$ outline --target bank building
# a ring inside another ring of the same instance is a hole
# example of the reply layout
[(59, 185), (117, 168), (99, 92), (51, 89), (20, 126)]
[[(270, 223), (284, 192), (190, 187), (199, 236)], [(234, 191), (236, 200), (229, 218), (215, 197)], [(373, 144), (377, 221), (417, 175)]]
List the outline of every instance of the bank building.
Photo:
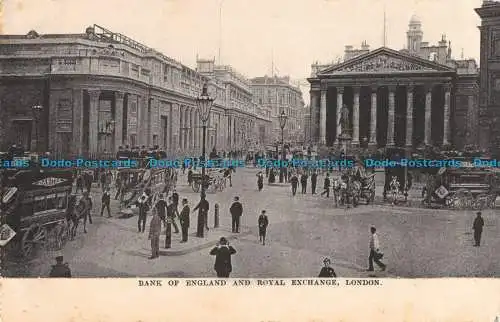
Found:
[(478, 76), (478, 67), (474, 59), (453, 59), (451, 41), (447, 40), (445, 35), (434, 45), (425, 42), (421, 20), (415, 14), (410, 20), (406, 34), (407, 44), (405, 49), (399, 50), (383, 47), (371, 51), (367, 41), (362, 42), (361, 47), (346, 46), (343, 61), (325, 65), (317, 63), (313, 64), (310, 78), (311, 134), (312, 141), (320, 145), (337, 146), (341, 132), (341, 111), (344, 106), (349, 110), (349, 133), (352, 139), (351, 145), (364, 148), (401, 147), (412, 149), (426, 145), (439, 146), (454, 146), (458, 148), (478, 143)]

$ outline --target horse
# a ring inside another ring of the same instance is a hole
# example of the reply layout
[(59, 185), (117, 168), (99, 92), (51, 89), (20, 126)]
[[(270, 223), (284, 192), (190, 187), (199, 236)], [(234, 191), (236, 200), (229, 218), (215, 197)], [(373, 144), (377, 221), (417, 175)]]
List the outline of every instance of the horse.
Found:
[(67, 213), (66, 219), (70, 227), (70, 240), (74, 240), (80, 220), (83, 218), (84, 233), (87, 233), (86, 225), (91, 209), (89, 209), (87, 204), (82, 197), (76, 204), (76, 196), (70, 196), (70, 206)]

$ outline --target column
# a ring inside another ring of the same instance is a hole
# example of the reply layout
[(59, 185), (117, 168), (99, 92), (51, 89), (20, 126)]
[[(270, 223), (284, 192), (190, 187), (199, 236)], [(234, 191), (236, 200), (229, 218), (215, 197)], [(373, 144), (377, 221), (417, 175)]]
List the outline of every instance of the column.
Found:
[(395, 144), (395, 137), (394, 139), (395, 133), (395, 93), (396, 87), (394, 86), (389, 86), (389, 101), (388, 120), (387, 137), (387, 141), (386, 145), (389, 146), (394, 146)]
[(153, 98), (149, 98), (145, 100), (145, 110), (146, 114), (145, 121), (145, 134), (144, 145), (145, 143), (147, 149), (151, 148), (152, 138), (152, 112), (154, 101), (153, 103)]
[(443, 118), (444, 116), (443, 123), (443, 145), (447, 145), (449, 144), (450, 128), (450, 99), (451, 85), (449, 84), (445, 84), (444, 87), (444, 97)]
[(179, 105), (178, 119), (179, 125), (178, 132), (178, 136), (179, 140), (178, 141), (178, 146), (175, 148), (178, 149), (184, 149), (184, 128), (185, 118), (184, 111), (184, 107), (183, 105)]
[(191, 150), (191, 154), (193, 153), (194, 147), (194, 125), (193, 110), (191, 107), (189, 110), (189, 149)]
[(467, 140), (467, 144), (471, 144), (476, 143), (476, 136), (475, 132), (477, 131), (476, 126), (476, 117), (474, 114), (474, 96), (469, 94), (468, 98), (467, 119), (467, 131), (468, 135), (466, 139)]
[(405, 145), (410, 148), (413, 144), (413, 93), (414, 87), (412, 86), (407, 86), (407, 102), (406, 129), (406, 141)]
[(195, 111), (195, 116), (194, 114), (195, 120), (195, 146), (196, 154), (199, 155), (199, 151), (201, 151), (201, 139), (200, 130), (201, 126), (200, 122), (199, 113), (198, 111)]
[(372, 87), (371, 90), (372, 91), (371, 96), (371, 101), (370, 120), (370, 134), (369, 145), (374, 146), (378, 145), (377, 144), (377, 87)]
[(310, 141), (307, 142), (311, 142), (315, 141), (315, 137), (314, 133), (316, 133), (315, 126), (313, 129), (313, 123), (314, 125), (318, 124), (315, 120), (316, 110), (317, 106), (316, 105), (316, 98), (317, 92), (311, 90), (310, 93), (310, 123), (309, 128), (306, 130), (309, 131), (309, 132), (307, 136), (308, 137)]
[(179, 122), (180, 108), (179, 104), (176, 103), (172, 105), (172, 111), (170, 123), (172, 124), (172, 131), (171, 129), (172, 137), (172, 143), (170, 149), (172, 154), (176, 155), (179, 148), (180, 142), (180, 124)]
[(356, 145), (359, 144), (359, 119), (360, 115), (359, 108), (360, 102), (359, 104), (360, 92), (360, 87), (357, 86), (353, 88), (354, 92), (353, 109), (353, 132), (352, 143)]
[(124, 93), (120, 92), (115, 92), (115, 117), (114, 122), (115, 120), (114, 135), (114, 144), (115, 150), (112, 152), (116, 152), (118, 147), (122, 145), (123, 127), (123, 111), (124, 97)]
[(426, 145), (430, 145), (431, 139), (431, 120), (432, 94), (432, 85), (428, 85), (424, 88), (426, 89), (425, 108), (425, 114), (424, 118), (425, 122), (425, 127), (424, 144)]
[(100, 90), (90, 90), (88, 91), (90, 98), (90, 104), (89, 127), (89, 151), (91, 155), (95, 155), (98, 151), (98, 116), (99, 104)]
[(320, 134), (319, 143), (323, 145), (327, 144), (326, 143), (326, 106), (327, 102), (326, 99), (327, 93), (327, 89), (322, 87), (321, 91), (320, 112)]
[(149, 108), (149, 99), (145, 96), (141, 96), (139, 101), (140, 113), (139, 112), (140, 117), (140, 121), (139, 136), (140, 146), (144, 145), (148, 146), (148, 130)]
[(73, 129), (73, 144), (72, 153), (76, 154), (81, 155), (83, 151), (83, 97), (81, 89), (74, 89), (73, 92), (73, 125), (72, 123)]
[(337, 99), (336, 118), (336, 133), (335, 144), (339, 143), (339, 139), (341, 134), (341, 126), (340, 121), (341, 117), (341, 113), (343, 105), (343, 98), (344, 88), (342, 87), (337, 87)]

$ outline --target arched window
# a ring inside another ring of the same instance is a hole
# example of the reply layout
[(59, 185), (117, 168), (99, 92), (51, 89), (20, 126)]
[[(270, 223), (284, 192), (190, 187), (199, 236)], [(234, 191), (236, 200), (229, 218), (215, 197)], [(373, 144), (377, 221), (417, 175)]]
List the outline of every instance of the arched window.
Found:
[(437, 59), (437, 53), (435, 52), (431, 52), (429, 56), (429, 60), (432, 61), (436, 61)]

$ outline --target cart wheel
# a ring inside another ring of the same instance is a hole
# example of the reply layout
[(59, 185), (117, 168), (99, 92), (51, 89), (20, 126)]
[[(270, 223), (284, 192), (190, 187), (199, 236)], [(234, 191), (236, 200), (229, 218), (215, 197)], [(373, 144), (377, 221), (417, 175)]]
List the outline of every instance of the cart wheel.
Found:
[(56, 227), (55, 226), (56, 232), (55, 241), (57, 249), (62, 249), (68, 240), (69, 239), (70, 231), (70, 227), (67, 221), (65, 219), (65, 221), (58, 223)]
[(198, 182), (193, 182), (192, 184), (192, 188), (195, 193), (198, 193), (200, 189), (200, 183)]
[(47, 237), (47, 233), (45, 227), (38, 225), (32, 225), (23, 235), (21, 243), (21, 252), (23, 257), (28, 258), (32, 257), (39, 249), (44, 247)]

